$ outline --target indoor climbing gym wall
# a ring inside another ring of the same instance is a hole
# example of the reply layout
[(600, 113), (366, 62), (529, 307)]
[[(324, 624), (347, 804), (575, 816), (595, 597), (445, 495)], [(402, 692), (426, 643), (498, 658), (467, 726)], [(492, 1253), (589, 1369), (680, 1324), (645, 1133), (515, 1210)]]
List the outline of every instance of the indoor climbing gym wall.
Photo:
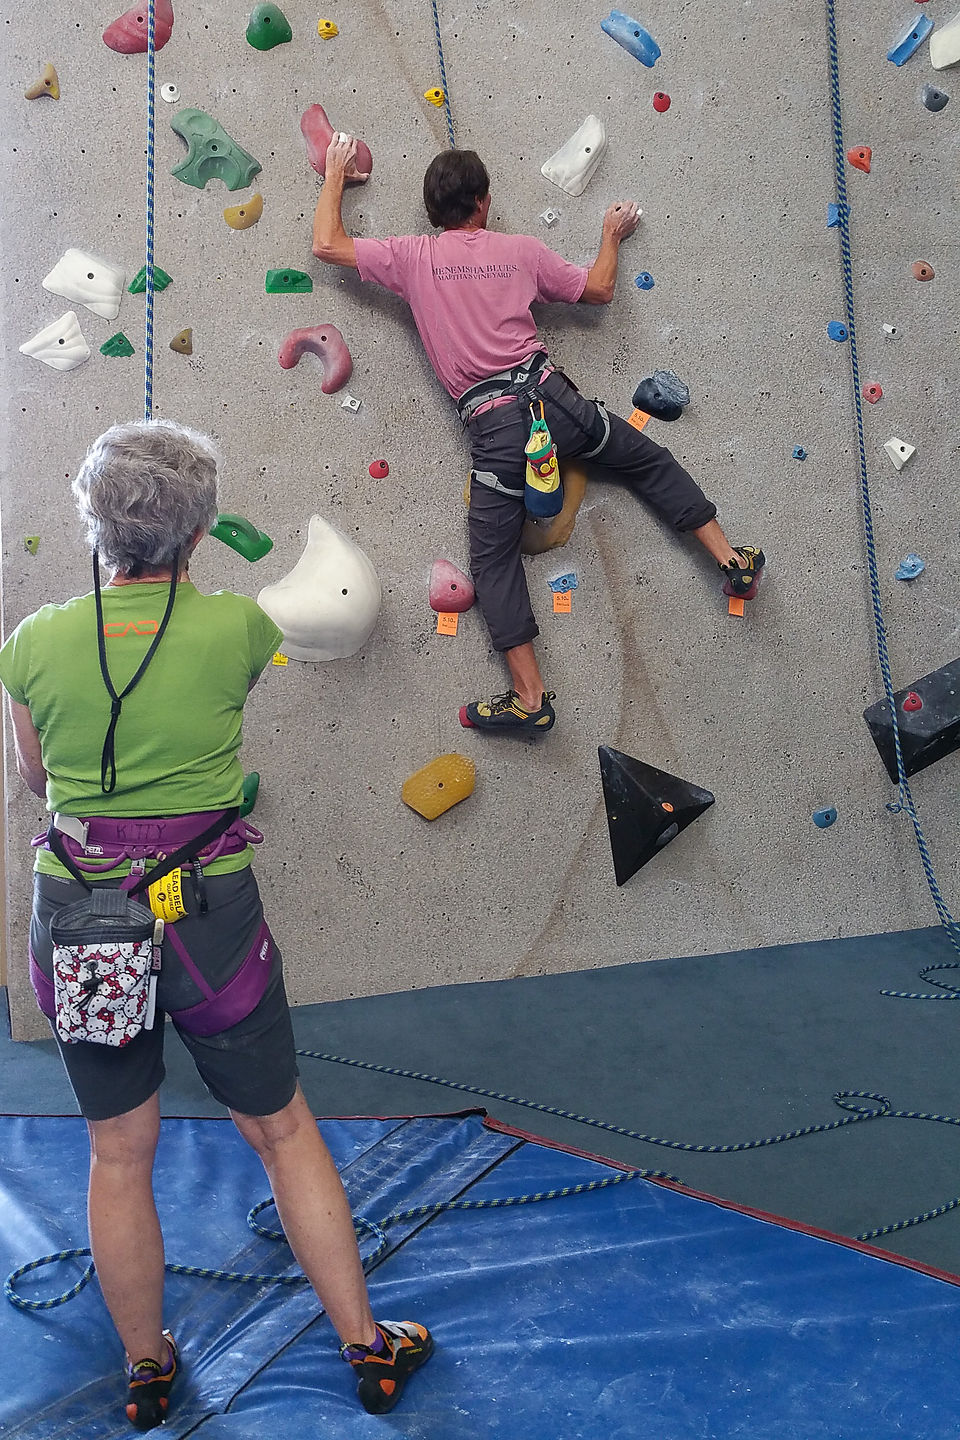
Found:
[[(143, 415), (148, 150), (154, 154), (152, 412), (210, 432), (222, 450), (221, 520), (192, 563), (198, 585), (266, 596), (288, 639), (249, 701), (242, 762), (261, 778), (252, 820), (266, 835), (256, 865), (295, 1001), (304, 1002), (929, 925), (957, 890), (958, 699), (957, 498), (957, 130), (960, 42), (951, 0), (842, 7), (835, 85), (822, 0), (646, 1), (634, 19), (587, 0), (324, 0), (331, 8), (156, 0), (155, 136), (149, 146), (145, 7), (48, 2), (3, 7), (3, 611), (6, 634), (30, 611), (89, 590), (89, 566), (68, 486), (89, 442), (112, 422)], [(492, 173), (491, 227), (536, 235), (573, 262), (593, 260), (607, 204), (630, 198), (643, 208), (610, 307), (547, 306), (538, 315), (550, 354), (580, 386), (672, 450), (715, 502), (730, 540), (762, 547), (769, 561), (759, 593), (739, 607), (710, 558), (620, 487), (590, 481), (569, 543), (526, 561), (547, 687), (557, 692), (557, 727), (536, 741), (484, 735), (459, 725), (460, 705), (508, 685), (466, 582), (465, 439), (400, 300), (312, 257), (311, 224), (330, 127), (354, 133), (370, 148), (372, 179), (345, 193), (345, 225), (356, 237), (425, 231), (421, 181), (428, 160), (452, 143), (479, 151)], [(43, 826), (42, 807), (17, 779), (7, 738), (6, 864), (13, 1033), (45, 1034), (26, 979), (32, 836)], [(298, 615), (347, 591), (351, 606), (326, 649), (298, 630)], [(875, 629), (879, 606), (909, 794), (888, 778), (898, 767)], [(461, 758), (407, 789), (416, 771), (451, 753)], [(873, 528), (864, 538), (864, 481)]]

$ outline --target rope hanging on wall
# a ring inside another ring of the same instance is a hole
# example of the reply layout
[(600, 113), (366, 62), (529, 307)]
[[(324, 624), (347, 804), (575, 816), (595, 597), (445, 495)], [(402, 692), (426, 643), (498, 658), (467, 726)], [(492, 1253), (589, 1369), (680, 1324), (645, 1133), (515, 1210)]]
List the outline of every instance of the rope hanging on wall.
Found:
[(456, 148), (456, 146), (445, 63), (438, 8), (438, 0), (431, 0), (434, 28), (438, 54), (441, 82), (444, 98), (443, 102), (448, 133), (450, 148)]
[(154, 299), (154, 230), (155, 208), (155, 92), (156, 86), (155, 63), (156, 21), (155, 0), (148, 0), (147, 57), (147, 126), (146, 219), (145, 330), (144, 416), (146, 420), (152, 419), (153, 401)]

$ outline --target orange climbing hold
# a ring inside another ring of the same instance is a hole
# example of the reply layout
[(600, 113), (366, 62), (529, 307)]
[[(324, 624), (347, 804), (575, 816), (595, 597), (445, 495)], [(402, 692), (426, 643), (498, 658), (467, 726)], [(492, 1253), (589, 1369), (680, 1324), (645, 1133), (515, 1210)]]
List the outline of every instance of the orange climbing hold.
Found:
[[(114, 51), (125, 54), (146, 53), (148, 46), (148, 7), (146, 3), (134, 6), (110, 24), (103, 33), (104, 43)], [(155, 17), (155, 48), (158, 52), (167, 43), (172, 33), (174, 18), (171, 0), (156, 0)]]
[(852, 166), (866, 173), (870, 173), (872, 154), (872, 148), (865, 146), (857, 146), (847, 151), (847, 159)]
[(402, 800), (426, 820), (434, 820), (473, 793), (475, 785), (475, 766), (473, 760), (454, 752), (439, 756), (409, 777), (402, 787)]

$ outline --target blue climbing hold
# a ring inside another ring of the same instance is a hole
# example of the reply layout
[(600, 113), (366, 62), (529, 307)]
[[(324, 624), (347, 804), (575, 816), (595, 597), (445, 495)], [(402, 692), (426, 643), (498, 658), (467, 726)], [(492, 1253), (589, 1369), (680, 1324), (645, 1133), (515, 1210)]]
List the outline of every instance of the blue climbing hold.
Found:
[(804, 461), (807, 457), (808, 452), (806, 451), (804, 447), (798, 445), (793, 448), (792, 454), (793, 458), (799, 461)]
[(887, 58), (897, 66), (903, 66), (933, 29), (933, 21), (926, 15), (920, 17), (916, 24), (912, 26), (888, 52)]
[(642, 272), (635, 278), (635, 285), (642, 290), (649, 290), (653, 288), (655, 283), (653, 276), (648, 272)]
[(910, 581), (918, 577), (925, 570), (925, 563), (919, 555), (910, 552), (901, 562), (896, 572), (895, 578), (902, 581)]
[(836, 821), (838, 812), (835, 807), (827, 807), (814, 812), (812, 817), (815, 824), (818, 828), (824, 829), (829, 827)]
[(578, 588), (578, 580), (576, 572), (568, 572), (551, 579), (547, 581), (549, 588), (556, 593), (564, 593)]
[(844, 342), (849, 338), (847, 327), (839, 321), (830, 321), (827, 328), (829, 337), (835, 341), (840, 342)]
[(661, 50), (649, 32), (633, 18), (618, 10), (612, 10), (609, 16), (601, 21), (601, 29), (648, 68), (652, 68), (661, 54)]
[(835, 228), (839, 226), (840, 222), (840, 205), (836, 203), (828, 203), (827, 208), (827, 228)]

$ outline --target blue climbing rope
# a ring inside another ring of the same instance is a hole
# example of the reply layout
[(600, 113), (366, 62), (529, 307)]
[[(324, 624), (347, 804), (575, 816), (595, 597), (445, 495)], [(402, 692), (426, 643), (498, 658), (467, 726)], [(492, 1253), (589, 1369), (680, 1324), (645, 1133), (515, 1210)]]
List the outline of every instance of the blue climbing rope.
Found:
[[(898, 778), (899, 799), (886, 807), (895, 813), (905, 812), (910, 818), (928, 887), (939, 918), (955, 950), (960, 956), (960, 928), (946, 904), (937, 880), (926, 839), (905, 771), (889, 658), (886, 623), (883, 616), (866, 451), (854, 307), (854, 291), (850, 233), (850, 208), (847, 194), (835, 5), (835, 0), (826, 0), (826, 11), (838, 224), (847, 331), (849, 335), (852, 381), (856, 421), (863, 521), (878, 660), (891, 717)], [(930, 979), (931, 984), (940, 986), (944, 993), (934, 995), (884, 989), (880, 993), (897, 998), (920, 999), (960, 999), (960, 987)], [(958, 961), (929, 967), (922, 973), (924, 980), (933, 970), (960, 969)]]
[(443, 102), (450, 147), (456, 149), (456, 145), (449, 94), (449, 87), (446, 73), (445, 62), (438, 8), (438, 0), (431, 0), (434, 27), (437, 47), (442, 88), (444, 98)]
[(147, 55), (147, 144), (146, 197), (145, 354), (144, 391), (144, 419), (152, 419), (153, 403), (154, 301), (154, 238), (155, 216), (155, 45), (156, 27), (155, 0), (148, 0)]

